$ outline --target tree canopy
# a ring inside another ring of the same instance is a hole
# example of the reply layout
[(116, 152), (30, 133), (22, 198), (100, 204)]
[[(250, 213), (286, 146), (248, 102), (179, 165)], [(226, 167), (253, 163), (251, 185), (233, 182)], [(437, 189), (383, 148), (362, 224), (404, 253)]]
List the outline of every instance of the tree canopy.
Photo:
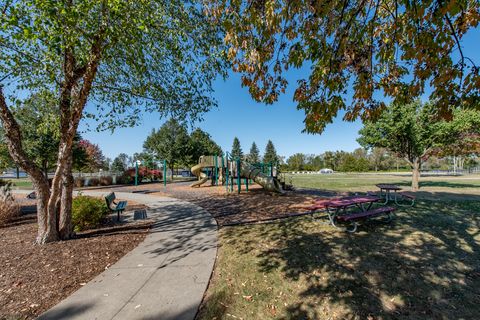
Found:
[(99, 170), (104, 168), (106, 159), (102, 151), (98, 145), (93, 143), (85, 139), (81, 139), (78, 144), (79, 148), (83, 150), (86, 156), (83, 167), (80, 169), (83, 171), (92, 172), (96, 172)]
[(144, 150), (149, 154), (153, 155), (158, 160), (166, 160), (173, 172), (175, 164), (186, 164), (191, 161), (191, 157), (189, 139), (188, 133), (185, 127), (172, 117), (171, 119), (166, 122), (157, 130), (153, 129), (150, 135), (146, 139), (143, 145)]
[(117, 172), (124, 172), (128, 167), (129, 157), (128, 155), (124, 153), (120, 153), (117, 157), (115, 157), (111, 165), (111, 170)]
[[(0, 7), (0, 116), (5, 132), (5, 140), (11, 156), (17, 164), (26, 170), (33, 182), (37, 194), (38, 244), (69, 238), (73, 235), (71, 220), (71, 208), (73, 188), (72, 167), (73, 143), (79, 123), (84, 115), (99, 121), (99, 129), (113, 129), (117, 126), (130, 126), (138, 123), (142, 111), (158, 111), (161, 116), (168, 115), (183, 118), (195, 119), (216, 104), (212, 96), (212, 83), (219, 73), (225, 74), (221, 28), (204, 16), (201, 2), (195, 0), (103, 1), (63, 1), (37, 0), (17, 1), (3, 1)], [(56, 110), (60, 118), (58, 126), (60, 140), (58, 149), (56, 169), (51, 189), (41, 169), (25, 151), (22, 145), (22, 134), (14, 113), (24, 96), (23, 91), (40, 92), (44, 90), (55, 92)], [(89, 101), (92, 108), (84, 110)], [(57, 203), (61, 199), (60, 212)]]
[(228, 58), (232, 62), (234, 71), (241, 73), (243, 86), (247, 86), (253, 98), (266, 103), (273, 103), (286, 88), (288, 84), (286, 74), (289, 69), (302, 67), (311, 69), (307, 77), (299, 80), (294, 96), (298, 108), (305, 111), (305, 131), (310, 132), (320, 132), (344, 109), (344, 120), (376, 118), (386, 106), (384, 97), (390, 98), (397, 103), (408, 103), (423, 95), (428, 87), (431, 91), (430, 98), (436, 101), (436, 113), (449, 118), (456, 107), (471, 107), (480, 98), (480, 68), (472, 58), (465, 55), (462, 46), (463, 37), (478, 26), (480, 18), (480, 3), (476, 0), (450, 1), (416, 1), (393, 0), (350, 1), (222, 0), (208, 0), (210, 17), (223, 24), (226, 31), (225, 41), (228, 46)]
[(418, 101), (407, 104), (391, 104), (377, 121), (367, 122), (363, 128), (359, 131), (360, 137), (357, 141), (366, 148), (378, 147), (385, 148), (406, 160), (410, 165), (413, 172), (412, 189), (418, 190), (419, 172), (422, 162), (428, 159), (437, 148), (444, 149), (458, 142), (464, 134), (476, 134), (480, 129), (480, 112), (471, 110), (456, 109), (452, 121), (446, 121), (438, 117), (435, 104), (430, 102), (423, 104)]
[[(35, 163), (41, 168), (47, 177), (48, 170), (55, 165), (59, 142), (59, 117), (55, 107), (56, 101), (52, 93), (48, 91), (42, 91), (33, 94), (25, 98), (22, 103), (17, 106), (15, 110), (15, 114), (23, 139), (23, 146), (26, 153), (30, 158), (34, 159)], [(1, 142), (6, 145), (6, 141)], [(4, 136), (4, 131), (1, 136)]]
[(306, 162), (306, 158), (305, 154), (301, 153), (297, 153), (292, 155), (287, 159), (287, 161), (286, 162), (290, 170), (296, 171), (300, 170), (304, 170), (305, 162)]
[(191, 151), (190, 149), (191, 156), (190, 156), (192, 164), (197, 162), (200, 156), (205, 155), (218, 155), (218, 156), (222, 155), (222, 150), (220, 146), (216, 143), (208, 133), (204, 131), (199, 128), (193, 130), (190, 136), (190, 145)]

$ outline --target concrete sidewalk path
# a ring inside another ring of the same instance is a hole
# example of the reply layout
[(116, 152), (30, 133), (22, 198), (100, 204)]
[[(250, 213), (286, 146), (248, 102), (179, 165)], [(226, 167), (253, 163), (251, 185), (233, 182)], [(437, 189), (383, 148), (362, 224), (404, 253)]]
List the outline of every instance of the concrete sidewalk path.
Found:
[[(155, 222), (150, 232), (141, 244), (80, 289), (38, 318), (42, 320), (78, 319), (87, 320), (132, 319), (153, 320), (194, 319), (208, 284), (215, 262), (217, 247), (217, 222), (203, 209), (190, 203), (171, 198), (161, 197), (130, 193), (116, 193), (117, 198), (139, 202), (148, 206), (147, 214), (149, 218), (154, 218)], [(100, 196), (105, 193), (82, 191), (85, 195)]]

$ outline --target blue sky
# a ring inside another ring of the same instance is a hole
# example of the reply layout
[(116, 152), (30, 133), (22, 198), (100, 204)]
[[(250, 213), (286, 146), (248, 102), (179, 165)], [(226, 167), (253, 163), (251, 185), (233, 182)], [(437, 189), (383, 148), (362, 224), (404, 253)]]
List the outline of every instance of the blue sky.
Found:
[[(319, 154), (329, 150), (340, 150), (351, 151), (360, 146), (356, 142), (358, 131), (362, 126), (361, 121), (351, 122), (345, 122), (341, 120), (342, 114), (320, 135), (313, 135), (302, 133), (304, 116), (304, 112), (297, 110), (292, 98), (296, 80), (302, 77), (308, 77), (308, 69), (290, 72), (288, 79), (290, 84), (287, 93), (280, 97), (279, 101), (271, 106), (257, 103), (252, 100), (246, 88), (241, 88), (239, 75), (231, 73), (229, 78), (225, 81), (221, 80), (216, 81), (214, 95), (218, 102), (218, 108), (212, 110), (204, 115), (204, 121), (195, 125), (211, 134), (214, 140), (225, 150), (230, 150), (234, 136), (239, 138), (243, 150), (246, 154), (254, 140), (263, 154), (268, 138), (272, 140), (277, 150), (278, 154), (287, 157), (298, 152), (310, 154)], [(160, 119), (158, 114), (144, 114), (142, 125), (132, 128), (117, 128), (114, 133), (108, 132), (84, 132), (83, 137), (99, 145), (107, 157), (114, 158), (122, 151), (130, 155), (136, 152), (141, 152), (143, 142), (153, 128), (158, 128), (164, 123), (165, 119)], [(480, 65), (480, 32), (478, 28), (465, 36), (463, 40), (464, 53)], [(86, 129), (81, 125), (80, 130)]]
[[(345, 150), (350, 151), (358, 147), (356, 141), (357, 133), (361, 126), (361, 122), (347, 123), (339, 120), (328, 126), (323, 135), (302, 134), (304, 116), (304, 112), (296, 110), (296, 105), (293, 101), (292, 96), (293, 87), (273, 105), (266, 105), (254, 102), (249, 95), (247, 88), (242, 88), (238, 74), (231, 74), (227, 81), (219, 80), (215, 83), (215, 97), (218, 102), (218, 107), (205, 114), (203, 122), (197, 122), (196, 126), (211, 134), (212, 138), (225, 150), (230, 150), (235, 136), (239, 138), (244, 153), (248, 152), (254, 140), (262, 153), (268, 140), (272, 140), (279, 155), (288, 156), (297, 152), (318, 154), (328, 150)], [(143, 142), (153, 128), (159, 128), (166, 119), (160, 119), (158, 114), (145, 114), (141, 125), (133, 128), (119, 128), (113, 132), (83, 132), (83, 137), (99, 145), (107, 157), (113, 158), (120, 152), (131, 154), (142, 151)]]

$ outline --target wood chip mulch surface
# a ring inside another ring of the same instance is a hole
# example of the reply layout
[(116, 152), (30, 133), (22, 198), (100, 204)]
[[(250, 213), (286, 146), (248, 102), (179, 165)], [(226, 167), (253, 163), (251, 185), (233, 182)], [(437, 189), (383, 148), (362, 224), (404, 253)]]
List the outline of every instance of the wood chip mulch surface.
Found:
[[(72, 240), (58, 242), (40, 246), (34, 243), (36, 237), (37, 227), (35, 214), (25, 214), (8, 225), (0, 228), (0, 259), (1, 263), (0, 274), (0, 319), (32, 319), (47, 310), (78, 289), (113, 264), (143, 241), (148, 232), (151, 221), (124, 223), (120, 224), (111, 222), (106, 224), (103, 228), (81, 232)], [(134, 205), (135, 209), (142, 206)]]

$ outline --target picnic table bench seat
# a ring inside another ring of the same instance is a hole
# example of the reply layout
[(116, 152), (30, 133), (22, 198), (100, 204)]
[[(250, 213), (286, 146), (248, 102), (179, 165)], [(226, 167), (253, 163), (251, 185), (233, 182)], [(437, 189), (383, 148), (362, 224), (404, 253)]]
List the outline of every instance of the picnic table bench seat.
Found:
[(346, 222), (350, 221), (359, 220), (371, 217), (378, 216), (382, 214), (389, 214), (396, 210), (394, 207), (381, 207), (374, 209), (363, 212), (354, 213), (345, 215), (340, 215), (336, 216), (336, 219), (340, 221)]
[(315, 203), (310, 206), (305, 208), (306, 209), (312, 211), (325, 209), (327, 204), (332, 200), (330, 199), (323, 199), (315, 201)]
[(416, 195), (411, 193), (406, 192), (402, 192), (398, 194), (405, 198), (412, 199), (412, 200), (416, 199)]
[(401, 192), (397, 194), (403, 199), (407, 199), (411, 201), (410, 206), (413, 206), (415, 202), (416, 198), (416, 195), (414, 193), (408, 192)]
[(125, 210), (127, 205), (127, 201), (125, 201), (115, 202), (116, 197), (114, 192), (112, 192), (105, 196), (106, 203), (109, 210), (113, 213), (117, 212), (117, 220), (120, 221), (120, 214)]

